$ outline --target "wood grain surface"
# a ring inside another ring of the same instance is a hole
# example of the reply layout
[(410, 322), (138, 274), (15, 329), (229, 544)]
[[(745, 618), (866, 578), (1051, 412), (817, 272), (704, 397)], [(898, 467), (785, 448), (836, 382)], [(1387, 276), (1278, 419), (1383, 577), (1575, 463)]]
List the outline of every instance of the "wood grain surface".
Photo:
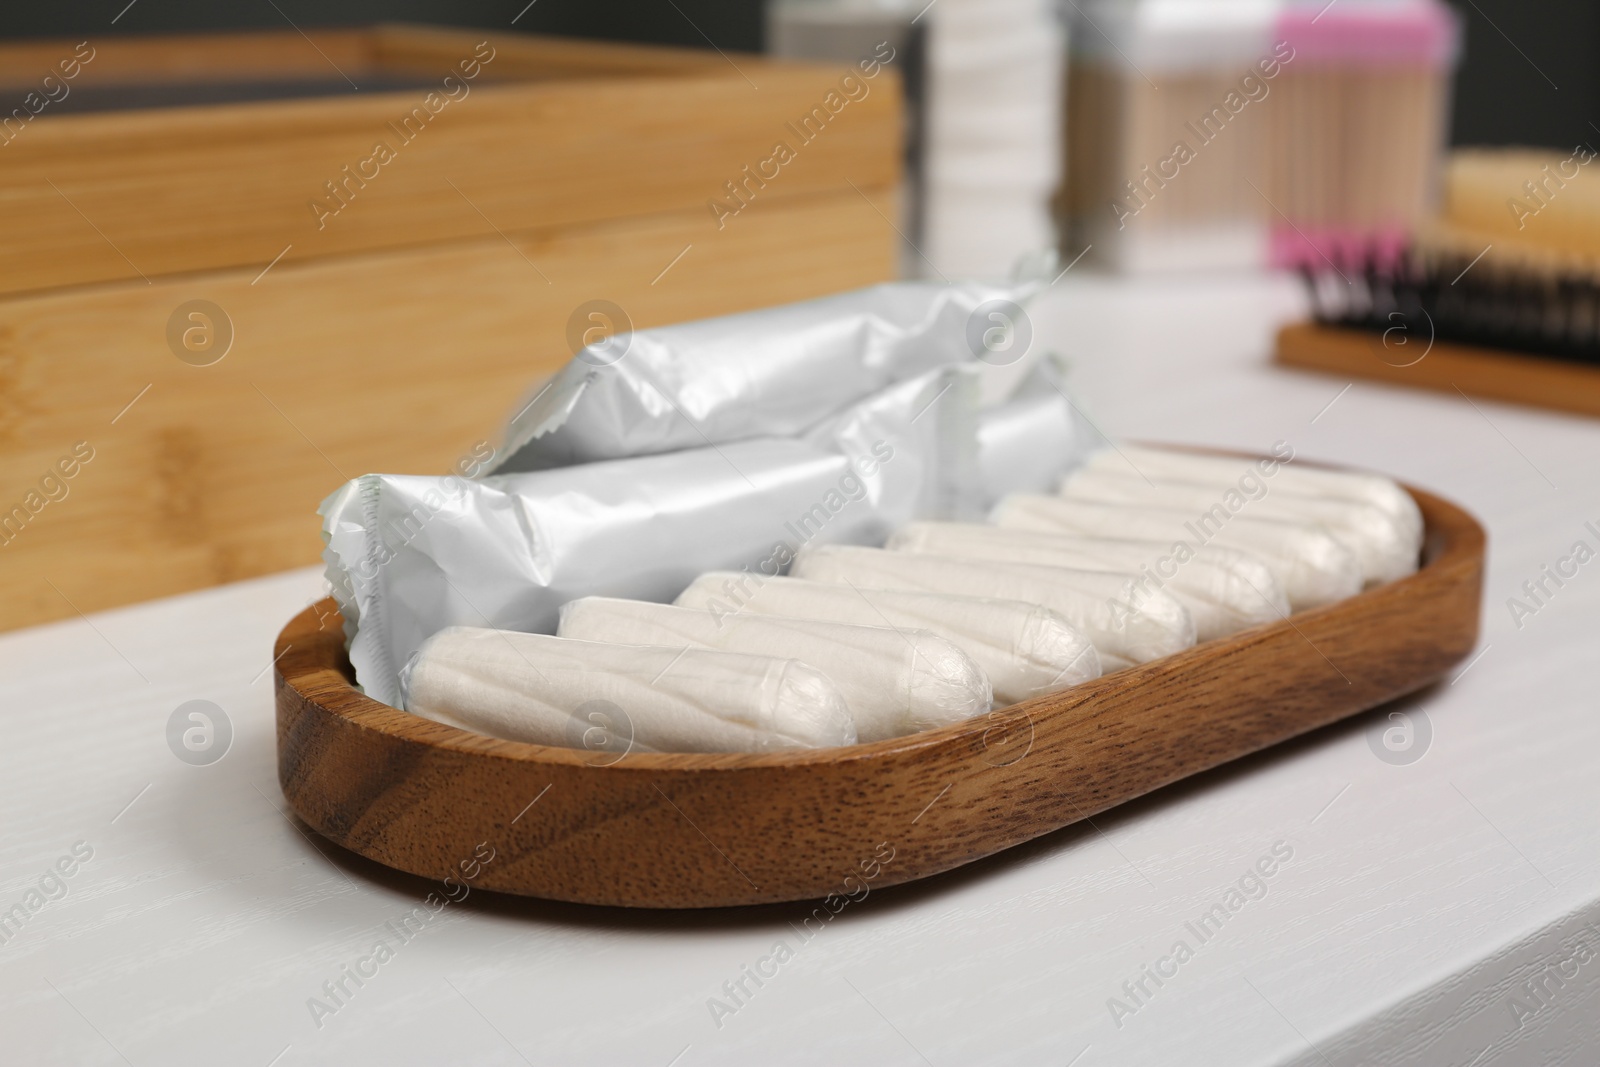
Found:
[[(303, 33), (292, 29), (128, 35), (90, 40), (93, 57), (72, 80), (73, 86), (110, 87), (158, 83), (307, 78), (339, 80), (341, 71), (355, 81), (365, 74), (411, 71), (442, 74), (486, 37), (483, 30), (394, 23), (347, 29), (312, 28)], [(492, 42), (500, 52), (480, 76), (489, 81), (651, 75), (737, 75), (717, 53), (700, 49), (596, 41), (495, 31)], [(64, 57), (73, 55), (80, 42), (75, 39), (0, 40), (0, 88), (31, 88)], [(758, 66), (772, 62), (759, 57), (747, 57)]]
[[(893, 195), (849, 192), (755, 206), (722, 233), (708, 232), (699, 210), (586, 226), (495, 234), (475, 241), (278, 267), (255, 284), (255, 270), (0, 300), (0, 512), (20, 503), (79, 441), (95, 456), (0, 549), (7, 596), (0, 603), (0, 628), (17, 627), (317, 562), (320, 549), (317, 503), (343, 481), (371, 471), (444, 473), (482, 442), (492, 447), (521, 395), (568, 360), (567, 319), (588, 299), (610, 299), (641, 328), (796, 300), (883, 280), (894, 272)], [(200, 368), (179, 361), (168, 347), (166, 325), (178, 305), (197, 297), (215, 302), (233, 321), (234, 347), (220, 362)]]
[(920, 734), (842, 749), (780, 754), (613, 754), (508, 742), (420, 719), (369, 699), (353, 688), (340, 620), (330, 600), (295, 617), (276, 642), (279, 782), (294, 811), (324, 837), (378, 862), (430, 878), (458, 877), (480, 843), (496, 850), (496, 862), (475, 872), (478, 885), (504, 892), (603, 905), (696, 908), (850, 895), (871, 871), (874, 885), (895, 884), (948, 870), (1422, 687), (1467, 656), (1477, 639), (1485, 541), (1474, 518), (1440, 498), (1412, 489), (1427, 522), (1423, 566), (1415, 575), (1350, 598), (973, 720)]
[[(738, 68), (665, 50), (543, 41), (509, 33), (480, 34), (396, 29), (366, 38), (335, 35), (336, 53), (368, 49), (373, 65), (346, 72), (358, 85), (362, 69), (419, 74), (439, 83), (485, 39), (494, 52), (463, 98), (446, 104), (408, 141), (394, 131), (429, 90), (350, 92), (343, 96), (82, 114), (54, 113), (48, 105), (1, 149), (0, 201), (9, 225), (0, 253), (0, 294), (224, 268), (262, 268), (289, 245), (284, 262), (481, 236), (485, 232), (580, 224), (696, 207), (710, 232), (718, 230), (707, 203), (786, 141), (796, 153), (773, 180), (750, 186), (756, 202), (894, 186), (899, 174), (899, 88), (895, 71), (886, 70), (805, 144), (785, 127), (818, 107), (848, 67), (779, 63), (741, 55)], [(243, 73), (262, 78), (282, 52), (297, 56), (285, 69), (296, 77), (316, 75), (344, 84), (340, 63), (307, 66), (305, 41), (272, 43), (225, 35), (169, 39), (164, 50), (136, 38), (107, 40), (71, 86), (86, 88), (104, 71), (122, 78), (145, 62), (164, 74), (181, 54), (196, 65), (185, 77), (215, 76), (237, 46)], [(359, 168), (381, 140), (395, 153), (368, 181), (351, 182), (342, 168)], [(311, 210), (312, 200), (333, 204), (326, 182), (341, 183), (350, 194), (348, 206), (330, 219)], [(30, 59), (50, 54), (49, 45), (29, 44)], [(75, 43), (61, 42), (55, 51), (70, 58)]]
[(1600, 415), (1600, 367), (1526, 354), (1438, 341), (1430, 345), (1418, 338), (1408, 339), (1404, 346), (1385, 343), (1382, 335), (1366, 331), (1304, 323), (1287, 326), (1278, 333), (1274, 359), (1282, 365), (1503, 401), (1587, 415)]

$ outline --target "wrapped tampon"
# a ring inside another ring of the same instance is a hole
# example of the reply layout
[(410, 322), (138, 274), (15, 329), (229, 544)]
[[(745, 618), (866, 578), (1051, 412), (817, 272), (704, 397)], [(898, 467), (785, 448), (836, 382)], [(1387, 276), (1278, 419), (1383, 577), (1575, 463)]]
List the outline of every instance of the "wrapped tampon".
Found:
[(608, 751), (735, 752), (840, 746), (856, 743), (857, 733), (844, 697), (828, 676), (797, 660), (700, 649), (587, 642), (550, 636), (480, 628), (450, 627), (431, 636), (406, 665), (402, 678), (405, 708), (420, 716), (500, 738), (546, 745), (586, 747), (595, 730), (605, 730)]
[(898, 520), (940, 512), (939, 501), (958, 495), (946, 479), (947, 421), (958, 421), (973, 390), (966, 376), (943, 387), (943, 371), (898, 383), (830, 420), (806, 439), (759, 438), (677, 452), (479, 479), (368, 475), (347, 484), (322, 505), (329, 578), (345, 619), (352, 664), (368, 696), (393, 703), (398, 669), (427, 636), (449, 624), (552, 633), (560, 605), (580, 595), (607, 595), (665, 601), (705, 569), (750, 565), (778, 574), (801, 545), (815, 540), (879, 543)]
[(1278, 620), (1289, 612), (1288, 602), (1269, 566), (1252, 554), (1210, 545), (1188, 552), (1174, 552), (1171, 542), (1110, 539), (1037, 532), (982, 524), (927, 521), (910, 523), (900, 528), (888, 541), (888, 549), (935, 556), (1118, 572), (1136, 575), (1175, 597), (1192, 615), (1200, 642), (1221, 637), (1258, 624)]
[(836, 684), (851, 710), (860, 742), (881, 740), (955, 722), (989, 711), (993, 700), (989, 681), (964, 651), (928, 630), (854, 625), (808, 619), (748, 614), (717, 615), (689, 608), (616, 598), (586, 597), (570, 602), (561, 609), (558, 636), (580, 640), (704, 648), (800, 661), (820, 670)]
[(1224, 523), (1206, 516), (1180, 510), (1084, 502), (1031, 494), (1013, 494), (1002, 499), (989, 518), (999, 526), (1039, 531), (1162, 541), (1193, 550), (1211, 543), (1255, 554), (1273, 570), (1294, 612), (1328, 604), (1360, 592), (1363, 582), (1358, 560), (1352, 553), (1319, 526), (1233, 515)]
[(1195, 644), (1195, 627), (1187, 610), (1167, 593), (1141, 585), (1135, 576), (1095, 571), (931, 557), (856, 546), (826, 545), (804, 550), (794, 562), (793, 576), (865, 589), (918, 591), (1027, 601), (1052, 608), (1085, 633), (1099, 653), (1103, 668), (1109, 671), (1167, 656)]
[(999, 287), (973, 283), (898, 282), (846, 292), (814, 300), (610, 336), (584, 349), (529, 401), (521, 404), (507, 431), (504, 457), (493, 473), (508, 473), (679, 450), (766, 436), (799, 437), (821, 420), (888, 386), (946, 365), (976, 362), (977, 353), (968, 338), (968, 320), (984, 302), (1025, 300), (1038, 284)]
[[(1079, 464), (1083, 458), (1101, 446), (1103, 440), (1093, 426), (1075, 414), (1059, 381), (1055, 361), (1046, 361), (1032, 370), (1005, 404), (983, 411), (977, 427), (977, 462), (972, 517), (980, 518), (1008, 491), (1032, 491), (1031, 486), (1043, 484), (1055, 489), (1063, 474)], [(959, 512), (953, 508), (947, 513), (953, 517)]]
[(1131, 471), (1123, 475), (1106, 467), (1073, 472), (1063, 482), (1058, 493), (1065, 499), (1159, 507), (1220, 516), (1243, 512), (1251, 517), (1298, 522), (1320, 526), (1358, 557), (1365, 584), (1374, 585), (1404, 577), (1416, 570), (1420, 543), (1402, 532), (1400, 522), (1391, 514), (1370, 503), (1346, 497), (1307, 496), (1274, 486), (1259, 478), (1250, 480), (1246, 490), (1232, 485), (1223, 490), (1201, 483), (1141, 478)]
[(1424, 523), (1417, 502), (1392, 479), (1377, 475), (1290, 465), (1295, 455), (1292, 447), (1281, 441), (1273, 447), (1272, 456), (1255, 459), (1216, 456), (1148, 446), (1123, 445), (1094, 452), (1084, 465), (1084, 469), (1131, 473), (1154, 480), (1165, 479), (1199, 482), (1222, 489), (1231, 487), (1248, 488), (1244, 480), (1253, 477), (1290, 492), (1323, 498), (1334, 497), (1361, 501), (1379, 508), (1396, 521), (1399, 531), (1409, 541), (1420, 545)]
[(990, 678), (995, 702), (1003, 706), (1064, 689), (1099, 676), (1101, 667), (1098, 653), (1086, 636), (1057, 613), (1035, 603), (945, 595), (936, 593), (869, 590), (785, 577), (769, 577), (749, 572), (712, 572), (698, 577), (674, 602), (722, 618), (744, 613), (814, 619), (868, 626), (889, 626), (906, 630), (929, 630), (961, 648)]

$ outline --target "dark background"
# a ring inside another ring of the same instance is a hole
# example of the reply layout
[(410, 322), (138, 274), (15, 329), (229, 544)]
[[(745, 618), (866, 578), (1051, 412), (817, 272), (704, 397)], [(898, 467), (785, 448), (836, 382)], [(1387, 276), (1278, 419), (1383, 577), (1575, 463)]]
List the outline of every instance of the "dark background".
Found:
[[(128, 0), (92, 0), (70, 9), (34, 3), (6, 13), (0, 37), (56, 36), (82, 38), (114, 34), (226, 28), (351, 25), (387, 20), (505, 28), (545, 33), (751, 51), (762, 49), (761, 0), (534, 0), (452, 0), (234, 0), (221, 11), (213, 0), (137, 0), (126, 10)], [(1466, 21), (1466, 50), (1455, 93), (1453, 139), (1456, 144), (1524, 144), (1568, 149), (1585, 140), (1600, 143), (1600, 4), (1592, 0), (1450, 0)]]

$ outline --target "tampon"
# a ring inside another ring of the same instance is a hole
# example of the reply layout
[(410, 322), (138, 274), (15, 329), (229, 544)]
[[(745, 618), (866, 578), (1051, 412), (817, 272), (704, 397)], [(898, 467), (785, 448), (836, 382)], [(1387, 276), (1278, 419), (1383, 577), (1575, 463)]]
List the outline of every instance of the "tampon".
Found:
[(1013, 494), (1001, 500), (989, 517), (999, 526), (1039, 531), (1162, 541), (1195, 549), (1212, 544), (1253, 553), (1272, 569), (1295, 611), (1328, 604), (1360, 592), (1363, 578), (1355, 556), (1323, 529), (1304, 524), (1234, 515), (1224, 524), (1181, 510), (1073, 501), (1041, 495)]
[(1273, 455), (1256, 459), (1216, 456), (1148, 446), (1121, 445), (1116, 449), (1104, 449), (1090, 457), (1084, 468), (1136, 474), (1142, 477), (1193, 481), (1220, 487), (1239, 486), (1242, 480), (1254, 477), (1282, 489), (1309, 496), (1347, 498), (1372, 504), (1394, 517), (1403, 536), (1420, 545), (1423, 528), (1422, 514), (1415, 500), (1392, 479), (1377, 475), (1293, 465), (1293, 450), (1283, 445), (1275, 447)]
[(724, 616), (684, 607), (617, 598), (587, 597), (568, 602), (561, 610), (558, 636), (581, 640), (705, 648), (777, 658), (796, 659), (824, 673), (836, 684), (849, 706), (862, 742), (881, 740), (959, 721), (990, 710), (993, 698), (989, 680), (963, 651), (947, 640), (923, 629), (899, 630), (886, 626), (865, 626), (807, 619), (736, 613)]
[(1103, 668), (1109, 671), (1167, 656), (1195, 644), (1195, 627), (1187, 611), (1165, 591), (1137, 588), (1134, 575), (931, 557), (857, 546), (823, 545), (804, 549), (793, 564), (793, 576), (865, 589), (897, 589), (1028, 601), (1052, 608), (1085, 633), (1099, 653)]
[(854, 745), (858, 735), (846, 702), (836, 685), (818, 670), (794, 660), (679, 647), (643, 646), (577, 641), (551, 636), (469, 627), (449, 627), (428, 638), (401, 674), (406, 710), (426, 718), (505, 739), (547, 745), (586, 747), (596, 730), (602, 730), (617, 744), (616, 750), (732, 752)]
[(961, 648), (990, 679), (996, 704), (1003, 706), (1064, 689), (1101, 675), (1100, 656), (1086, 636), (1057, 613), (1035, 603), (925, 593), (859, 589), (813, 581), (729, 571), (705, 573), (688, 586), (674, 603), (722, 617), (747, 613), (931, 631)]
[(1062, 498), (1168, 508), (1221, 517), (1237, 513), (1254, 517), (1319, 525), (1356, 555), (1366, 584), (1373, 585), (1397, 579), (1416, 571), (1420, 543), (1402, 533), (1400, 523), (1390, 514), (1372, 504), (1346, 497), (1305, 496), (1258, 479), (1250, 484), (1248, 494), (1232, 484), (1225, 488), (1186, 481), (1146, 480), (1131, 472), (1125, 475), (1104, 469), (1080, 470), (1066, 477), (1058, 491)]
[(913, 522), (901, 527), (888, 541), (888, 549), (935, 556), (1130, 573), (1171, 594), (1191, 613), (1200, 642), (1221, 637), (1264, 622), (1277, 621), (1289, 612), (1288, 602), (1270, 568), (1257, 557), (1245, 552), (1213, 546), (1175, 553), (1171, 542), (1110, 539), (1038, 532), (973, 523)]

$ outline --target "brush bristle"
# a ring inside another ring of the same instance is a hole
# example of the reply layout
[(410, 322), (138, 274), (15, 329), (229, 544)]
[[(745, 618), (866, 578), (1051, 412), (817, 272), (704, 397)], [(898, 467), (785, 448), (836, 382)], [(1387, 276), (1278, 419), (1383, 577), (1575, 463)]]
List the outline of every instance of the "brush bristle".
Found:
[(1600, 281), (1592, 274), (1493, 264), (1467, 256), (1413, 248), (1401, 256), (1374, 253), (1304, 269), (1316, 321), (1424, 342), (1431, 339), (1600, 364)]

